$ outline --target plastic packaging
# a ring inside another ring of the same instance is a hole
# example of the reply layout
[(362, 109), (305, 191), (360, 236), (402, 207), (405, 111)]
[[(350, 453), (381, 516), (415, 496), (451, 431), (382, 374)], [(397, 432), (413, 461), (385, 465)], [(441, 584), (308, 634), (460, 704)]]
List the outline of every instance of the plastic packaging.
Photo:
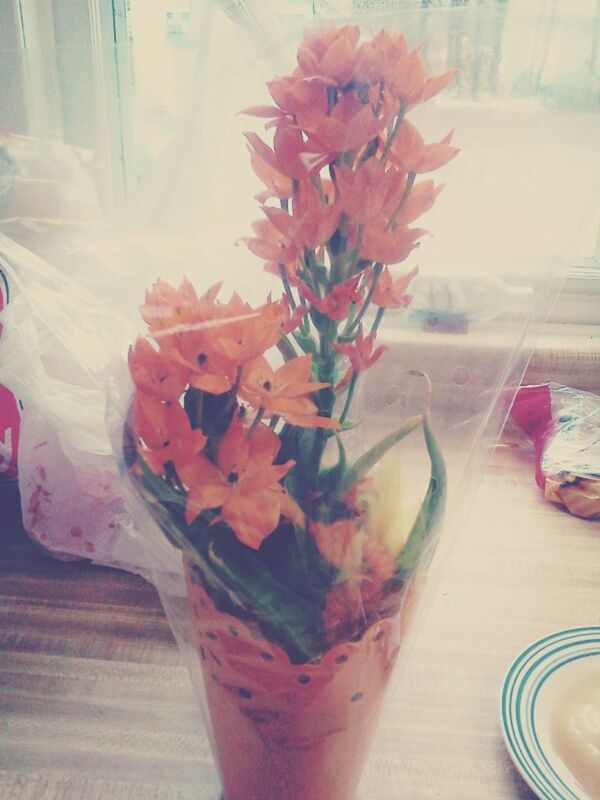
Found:
[(573, 515), (591, 519), (600, 519), (600, 397), (591, 393), (551, 383), (542, 385), (521, 387), (511, 409), (511, 416), (532, 442), (536, 456), (536, 481), (546, 499), (564, 506)]
[[(55, 270), (4, 240), (0, 249), (21, 283), (22, 304), (5, 317), (12, 339), (1, 342), (2, 369), (33, 411), (24, 424), (34, 435), (28, 457), (32, 493), (42, 484), (34, 445), (48, 423), (69, 463), (86, 465), (71, 471), (55, 459), (44, 491), (59, 494), (61, 505), (89, 494), (89, 510), (108, 499), (107, 515), (96, 512), (108, 547), (95, 549), (92, 558), (151, 570), (206, 713), (228, 800), (259, 796), (304, 800), (353, 796), (372, 726), (397, 662), (405, 658), (437, 574), (430, 565), (435, 547), (447, 553), (475, 490), (478, 474), (499, 432), (537, 334), (556, 295), (571, 243), (581, 222), (598, 209), (597, 115), (565, 114), (537, 88), (521, 83), (522, 55), (541, 18), (508, 10), (503, 22), (481, 3), (471, 8), (413, 8), (382, 16), (360, 15), (363, 42), (384, 27), (395, 46), (372, 53), (407, 58), (397, 32), (405, 29), (412, 55), (405, 79), (422, 80), (417, 45), (433, 77), (458, 66), (457, 78), (436, 98), (406, 111), (428, 146), (414, 138), (407, 149), (422, 170), (421, 157), (462, 152), (443, 167), (444, 191), (426, 175), (415, 178), (423, 205), (421, 247), (404, 260), (386, 251), (379, 271), (361, 250), (395, 238), (349, 231), (331, 209), (342, 196), (350, 220), (381, 205), (381, 196), (355, 181), (357, 143), (348, 140), (354, 110), (370, 134), (374, 119), (350, 99), (340, 106), (341, 125), (330, 125), (352, 40), (343, 35), (326, 60), (320, 49), (304, 53), (299, 92), (327, 98), (321, 127), (299, 142), (294, 133), (268, 153), (254, 135), (272, 143), (260, 120), (237, 113), (249, 105), (273, 104), (263, 83), (294, 69), (298, 38), (287, 29), (266, 48), (254, 28), (254, 56), (230, 31), (215, 39), (186, 124), (171, 143), (162, 171), (131, 204), (139, 230), (124, 237), (108, 227), (77, 236), (70, 229), (42, 253)], [(315, 369), (288, 377), (297, 390), (255, 423), (263, 444), (250, 456), (237, 429), (217, 457), (223, 431), (214, 432), (211, 451), (191, 423), (229, 414), (240, 400), (250, 408), (240, 426), (253, 425), (253, 406), (287, 375), (270, 376), (290, 353), (278, 330), (282, 323), (298, 356), (307, 318), (299, 307), (311, 305), (311, 327), (351, 329), (332, 356), (332, 336), (314, 352), (304, 340)], [(137, 345), (131, 361), (142, 400), (132, 406), (131, 381), (116, 369), (112, 397), (116, 451), (140, 490), (129, 493), (127, 506), (137, 523), (115, 538), (108, 524), (122, 509), (111, 489), (103, 496), (100, 464), (110, 462), (103, 425), (110, 360), (134, 339), (128, 324), (155, 277), (163, 280), (149, 296), (144, 313), (154, 327)], [(331, 434), (320, 465), (326, 489), (304, 497), (292, 478), (298, 462), (314, 451), (315, 462), (306, 479), (315, 481), (324, 420), (344, 418), (343, 450)], [(194, 503), (213, 502), (232, 524), (187, 525), (181, 497), (219, 467), (213, 495), (198, 493)], [(282, 244), (285, 238), (301, 241), (318, 279), (306, 292), (287, 275), (294, 301), (283, 302), (279, 262), (305, 270)], [(342, 268), (361, 273), (326, 293), (327, 272), (312, 261), (326, 244), (339, 267), (340, 226), (359, 253)], [(483, 72), (461, 45), (474, 42), (473, 23), (491, 27), (499, 45), (485, 89), (473, 87)], [(331, 503), (331, 494), (373, 446), (400, 431), (407, 434), (398, 447), (366, 464), (364, 485)], [(257, 358), (271, 343), (267, 376), (251, 390), (226, 369), (251, 342)], [(287, 228), (275, 237), (266, 216), (253, 232), (251, 222), (259, 213), (254, 196), (266, 188), (252, 171), (242, 135), (247, 130), (256, 171), (284, 197), (267, 200), (270, 216)], [(94, 541), (92, 526), (56, 516), (59, 551)], [(178, 485), (178, 470), (160, 475), (163, 450), (201, 466), (201, 473)], [(426, 288), (450, 286), (449, 303), (416, 304), (418, 281)], [(375, 301), (356, 324), (378, 272), (380, 298), (392, 305), (381, 321)], [(273, 155), (295, 168), (321, 172), (321, 187), (281, 171)], [(340, 197), (336, 196), (320, 141), (328, 133)], [(326, 386), (319, 388), (319, 414), (312, 397), (315, 381), (342, 384), (336, 407)], [(254, 493), (268, 477), (265, 493), (251, 507), (240, 499), (239, 482)], [(248, 483), (228, 461), (247, 457), (256, 467)], [(267, 5), (243, 3), (251, 20), (270, 19)], [(384, 153), (390, 131), (379, 144), (366, 142), (365, 163)], [(274, 455), (284, 423), (298, 436)], [(141, 430), (147, 460), (132, 469)], [(443, 323), (422, 325), (410, 313), (419, 309)], [(171, 368), (164, 374), (157, 343), (168, 350)], [(293, 789), (284, 778), (288, 769), (305, 781)], [(445, 483), (449, 504), (443, 523), (439, 514)], [(348, 363), (370, 368), (356, 382)], [(205, 785), (198, 797), (214, 800), (214, 786)], [(357, 86), (347, 83), (340, 93), (356, 98)], [(177, 387), (188, 396), (187, 409), (178, 402)], [(61, 468), (79, 483), (57, 480)], [(498, 290), (501, 309), (488, 300)], [(262, 272), (260, 259), (276, 265)], [(349, 752), (357, 770), (346, 768)]]
[[(133, 487), (137, 524), (155, 564), (154, 578), (202, 700), (226, 800), (254, 797), (306, 800), (354, 797), (368, 742), (398, 656), (406, 654), (438, 536), (447, 491), (446, 541), (460, 526), (478, 471), (500, 430), (532, 344), (560, 284), (560, 249), (574, 232), (575, 216), (565, 220), (560, 235), (538, 247), (535, 219), (528, 228), (511, 215), (511, 193), (487, 205), (469, 193), (479, 166), (518, 155), (523, 144), (479, 128), (487, 109), (466, 109), (441, 93), (452, 82), (450, 71), (423, 72), (419, 55), (396, 31), (403, 18), (398, 14), (371, 47), (369, 27), (378, 24), (367, 16), (361, 33), (351, 26), (312, 32), (302, 44), (296, 60), (263, 90), (264, 63), (207, 86), (208, 126), (199, 218), (200, 235), (212, 253), (210, 275), (200, 269), (181, 282), (156, 282), (141, 311), (148, 328), (130, 351), (129, 364), (136, 392), (122, 375), (114, 384), (118, 416), (114, 436)], [(410, 317), (413, 280), (452, 280), (453, 274), (466, 278), (463, 332), (415, 326)], [(388, 62), (397, 65), (398, 96), (382, 87), (376, 77)], [(447, 216), (434, 243), (419, 229), (422, 214), (435, 234), (441, 206)], [(501, 308), (477, 298), (475, 275), (488, 296), (503, 287)], [(443, 167), (448, 184), (439, 198), (436, 181), (420, 175)], [(259, 183), (247, 172), (241, 135), (245, 128), (250, 159)], [(244, 103), (267, 129), (235, 115)], [(265, 215), (250, 227), (256, 193)], [(467, 241), (463, 235), (476, 210), (480, 224)], [(441, 92), (430, 113), (418, 102)], [(165, 540), (180, 559), (163, 562)], [(199, 184), (192, 173), (187, 186), (192, 203)], [(283, 64), (290, 53), (284, 45), (276, 63)], [(267, 264), (262, 281), (255, 256)], [(529, 199), (543, 190), (532, 181)], [(433, 14), (441, 27), (452, 17)], [(514, 240), (505, 231), (515, 222)], [(348, 753), (356, 770), (346, 769)]]
[[(20, 405), (12, 392), (0, 383), (0, 480), (3, 486), (7, 486), (9, 481), (14, 482), (18, 471), (17, 458), (20, 424)], [(7, 306), (10, 298), (10, 291), (8, 279), (0, 269), (0, 312)], [(0, 338), (2, 334), (2, 327), (0, 323)]]

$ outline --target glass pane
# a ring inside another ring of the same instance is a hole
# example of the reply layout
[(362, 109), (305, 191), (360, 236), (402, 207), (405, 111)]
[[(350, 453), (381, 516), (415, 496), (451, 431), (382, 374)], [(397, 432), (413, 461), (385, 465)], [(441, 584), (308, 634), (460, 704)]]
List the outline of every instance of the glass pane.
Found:
[(133, 89), (133, 104), (132, 115), (134, 144), (138, 177), (143, 177), (156, 161), (172, 137), (182, 117), (189, 109), (196, 54), (194, 39), (192, 35), (190, 0), (127, 0), (127, 27), (131, 48), (131, 77)]

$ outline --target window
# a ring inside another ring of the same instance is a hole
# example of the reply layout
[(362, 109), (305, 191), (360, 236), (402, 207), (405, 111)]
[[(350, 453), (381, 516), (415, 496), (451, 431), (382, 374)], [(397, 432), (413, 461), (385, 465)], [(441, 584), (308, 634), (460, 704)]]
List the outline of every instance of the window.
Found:
[[(352, 10), (378, 10), (384, 15), (401, 7), (411, 41), (424, 41), (427, 56), (435, 70), (458, 64), (459, 74), (453, 92), (444, 100), (461, 114), (461, 139), (471, 161), (458, 168), (466, 198), (479, 190), (487, 203), (498, 202), (498, 214), (505, 213), (506, 193), (512, 191), (510, 206), (514, 221), (510, 236), (527, 235), (541, 254), (560, 231), (561, 220), (545, 217), (543, 207), (532, 207), (523, 188), (530, 181), (538, 181), (540, 201), (558, 191), (573, 198), (571, 213), (578, 218), (579, 235), (569, 248), (573, 256), (571, 275), (553, 319), (568, 323), (597, 323), (600, 305), (600, 220), (590, 213), (599, 203), (592, 190), (600, 184), (598, 145), (600, 138), (600, 3), (596, 0), (483, 0), (276, 0), (277, 21), (284, 32), (309, 17), (326, 18)], [(235, 26), (259, 29), (274, 21), (259, 13), (265, 4), (243, 0), (114, 0), (4, 0), (0, 30), (0, 80), (4, 130), (62, 141), (77, 148), (106, 208), (113, 208), (160, 164), (177, 145), (176, 135), (198, 92), (195, 81), (201, 72), (211, 32), (227, 56), (236, 46)], [(430, 223), (443, 244), (468, 234), (473, 252), (489, 241), (489, 233), (478, 223), (476, 203), (465, 204), (462, 231), (440, 205)], [(517, 147), (513, 159), (496, 151), (497, 140), (510, 136), (533, 143), (532, 161)], [(548, 150), (543, 159), (535, 150), (536, 129), (542, 130)], [(548, 129), (556, 132), (549, 142)], [(503, 129), (493, 127), (503, 119)]]

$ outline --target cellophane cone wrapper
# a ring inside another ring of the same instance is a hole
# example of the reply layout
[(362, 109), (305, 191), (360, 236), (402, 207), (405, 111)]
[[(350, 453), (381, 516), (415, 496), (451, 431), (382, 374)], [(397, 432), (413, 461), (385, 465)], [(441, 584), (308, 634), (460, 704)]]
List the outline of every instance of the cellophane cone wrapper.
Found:
[[(178, 178), (176, 201), (163, 194), (154, 211), (159, 218), (199, 212), (202, 246), (216, 268), (178, 283), (157, 282), (147, 293), (142, 311), (147, 328), (129, 353), (133, 398), (126, 380), (117, 380), (116, 450), (123, 455), (132, 505), (156, 583), (200, 697), (224, 800), (354, 800), (398, 663), (408, 654), (427, 600), (434, 591), (456, 532), (461, 531), (481, 470), (501, 428), (539, 331), (560, 286), (568, 246), (578, 225), (571, 205), (545, 189), (546, 162), (534, 144), (541, 127), (528, 127), (527, 168), (531, 178), (516, 199), (509, 169), (523, 162), (523, 131), (512, 128), (518, 102), (509, 77), (501, 104), (464, 104), (467, 67), (459, 64), (454, 87), (451, 66), (436, 49), (445, 34), (468, 28), (464, 14), (412, 12), (322, 22), (301, 41), (295, 32), (261, 57), (206, 86), (198, 137), (204, 157)], [(391, 60), (409, 58), (411, 80), (422, 83), (422, 95), (399, 101), (366, 85), (378, 68), (376, 54), (385, 51)], [(436, 238), (420, 233), (418, 255), (409, 229), (406, 251), (399, 251), (402, 226), (420, 226), (423, 215)], [(265, 217), (249, 227), (256, 191)], [(501, 25), (480, 7), (473, 11), (483, 25)], [(255, 179), (247, 171), (248, 154), (239, 146), (244, 130)], [(436, 46), (413, 42), (419, 31), (429, 33)], [(492, 169), (494, 190), (487, 191), (480, 176)], [(376, 48), (349, 57), (376, 35)], [(590, 206), (598, 188), (589, 184), (586, 190)], [(376, 137), (373, 119), (388, 121)], [(432, 560), (443, 529), (441, 557)], [(283, 338), (269, 338), (275, 324)], [(527, 222), (516, 206), (528, 207)]]
[(198, 566), (186, 560), (185, 573), (197, 650), (200, 658), (216, 758), (227, 800), (257, 797), (268, 799), (285, 797), (291, 800), (351, 800), (355, 795), (399, 650), (411, 605), (409, 597), (401, 613), (373, 624), (359, 637), (335, 646), (306, 664), (292, 664), (284, 650), (265, 640), (257, 639), (244, 623), (234, 616), (218, 611), (202, 586), (201, 571)]

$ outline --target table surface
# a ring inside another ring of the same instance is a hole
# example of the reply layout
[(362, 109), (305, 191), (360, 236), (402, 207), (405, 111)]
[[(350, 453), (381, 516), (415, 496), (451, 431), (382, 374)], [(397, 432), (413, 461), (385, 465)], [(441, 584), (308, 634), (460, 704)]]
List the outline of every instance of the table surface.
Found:
[[(16, 509), (10, 510), (5, 493), (0, 518), (0, 800), (216, 800), (210, 758), (192, 689), (155, 591), (140, 577), (79, 562), (61, 563), (34, 549), (21, 530)], [(533, 482), (531, 460), (523, 452), (501, 447), (488, 467), (472, 511), (449, 550), (440, 582), (428, 590), (431, 600), (415, 644), (394, 691), (367, 769), (361, 795), (366, 800), (482, 800), (530, 800), (534, 797), (514, 770), (503, 746), (498, 723), (499, 690), (505, 669), (525, 645), (549, 632), (570, 626), (598, 623), (600, 606), (600, 525), (574, 518), (543, 501)]]

